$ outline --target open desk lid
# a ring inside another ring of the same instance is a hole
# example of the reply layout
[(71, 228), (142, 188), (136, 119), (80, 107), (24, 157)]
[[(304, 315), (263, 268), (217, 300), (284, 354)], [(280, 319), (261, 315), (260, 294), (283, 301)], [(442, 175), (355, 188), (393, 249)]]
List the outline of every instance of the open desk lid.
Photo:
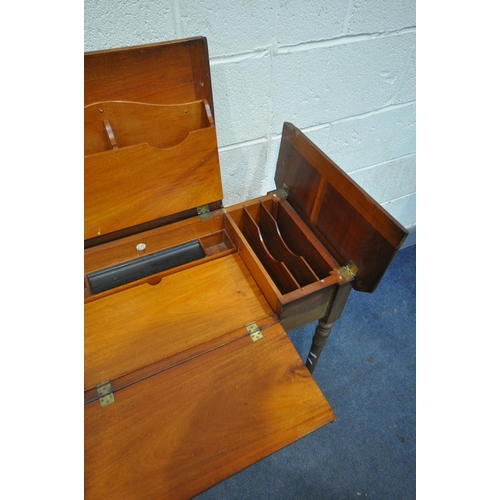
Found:
[(358, 291), (373, 292), (381, 279), (395, 254), (404, 241), (408, 233), (406, 229), (384, 209), (318, 148), (298, 129), (290, 123), (284, 123), (283, 131), (275, 178), (276, 186), (280, 189), (285, 183), (288, 191), (288, 201), (337, 260), (344, 265), (351, 261), (357, 266), (358, 270), (353, 287)]
[(85, 148), (85, 211), (84, 238), (88, 246), (195, 215), (200, 207), (209, 205), (212, 210), (220, 207), (223, 196), (216, 135), (208, 52), (206, 38), (201, 37), (184, 40), (86, 53), (84, 57), (85, 84), (84, 88)]
[(183, 40), (85, 53), (84, 58), (85, 83), (84, 96), (84, 105), (102, 101), (122, 101), (145, 102), (152, 104), (175, 104), (206, 99), (214, 113), (207, 41), (203, 36)]

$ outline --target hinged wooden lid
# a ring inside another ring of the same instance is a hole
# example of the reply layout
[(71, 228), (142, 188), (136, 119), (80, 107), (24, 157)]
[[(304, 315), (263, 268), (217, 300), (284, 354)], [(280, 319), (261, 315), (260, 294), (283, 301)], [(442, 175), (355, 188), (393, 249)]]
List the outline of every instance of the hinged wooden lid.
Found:
[(84, 95), (84, 106), (101, 101), (124, 101), (143, 102), (153, 104), (177, 104), (207, 99), (213, 116), (214, 112), (208, 51), (206, 38), (198, 37), (176, 41), (99, 51), (86, 53), (84, 57), (85, 84)]
[(373, 292), (381, 279), (395, 254), (402, 244), (408, 233), (406, 229), (396, 220), (292, 124), (284, 123), (283, 132), (275, 178), (276, 186), (280, 189), (285, 183), (288, 191), (288, 201), (338, 261), (344, 265), (351, 261), (358, 267), (354, 287), (357, 291)]
[(84, 99), (85, 121), (85, 211), (84, 237), (87, 246), (130, 234), (175, 220), (195, 215), (197, 207), (208, 204), (213, 209), (219, 208), (223, 197), (215, 125), (208, 53), (206, 38), (201, 37), (171, 42), (86, 53), (84, 57), (85, 79)]

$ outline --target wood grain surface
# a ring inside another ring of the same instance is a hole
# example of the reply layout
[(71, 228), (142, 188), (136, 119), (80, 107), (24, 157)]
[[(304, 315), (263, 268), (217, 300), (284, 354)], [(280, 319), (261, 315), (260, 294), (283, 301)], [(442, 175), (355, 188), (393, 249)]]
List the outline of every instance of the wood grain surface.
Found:
[(159, 104), (175, 104), (200, 100), (208, 100), (213, 115), (214, 110), (207, 42), (203, 36), (195, 38), (145, 45), (90, 52), (84, 54), (84, 105), (102, 101), (118, 100)]
[(131, 102), (111, 101), (90, 104), (84, 108), (84, 152), (85, 156), (113, 149), (109, 137), (109, 132), (104, 130), (103, 123), (104, 119), (108, 123), (118, 148), (145, 143), (157, 148), (170, 148), (176, 146), (184, 140), (190, 132), (210, 126), (210, 118), (206, 113), (206, 107), (203, 101), (173, 105), (159, 105)]
[(298, 355), (279, 323), (263, 330), (264, 338), (256, 342), (246, 337), (120, 391), (111, 405), (101, 409), (97, 401), (85, 406), (86, 457), (85, 478), (85, 496), (87, 500), (187, 499), (277, 450), (335, 419), (335, 415)]
[(272, 314), (271, 310), (238, 254), (233, 254), (163, 278), (157, 285), (143, 284), (86, 304), (84, 316), (85, 324), (85, 391), (105, 381), (111, 380), (181, 352), (237, 329), (248, 323)]
[(176, 146), (168, 149), (155, 148), (147, 144), (141, 144), (95, 154), (85, 157), (84, 222), (84, 239), (92, 238), (167, 216), (219, 200), (223, 198), (215, 127), (210, 127), (190, 132), (186, 139)]
[(289, 187), (287, 200), (341, 265), (346, 265), (351, 259), (359, 269), (353, 287), (358, 291), (373, 292), (377, 286), (397, 251), (404, 241), (408, 233), (406, 229), (303, 134), (300, 130), (290, 123), (284, 123), (283, 131), (275, 178), (276, 186), (281, 187), (284, 183)]

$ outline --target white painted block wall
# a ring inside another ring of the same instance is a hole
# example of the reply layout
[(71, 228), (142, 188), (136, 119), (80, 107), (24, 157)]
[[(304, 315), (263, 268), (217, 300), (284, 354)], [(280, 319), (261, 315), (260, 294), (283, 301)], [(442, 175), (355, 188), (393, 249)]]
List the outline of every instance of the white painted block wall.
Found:
[(225, 206), (264, 194), (275, 187), (273, 179), (283, 121), (290, 121), (300, 129), (411, 232), (405, 246), (415, 243), (416, 216), (415, 85), (415, 43), (416, 35), (415, 0), (248, 0), (239, 2), (231, 0), (85, 0), (85, 51), (89, 51), (200, 36), (208, 39)]

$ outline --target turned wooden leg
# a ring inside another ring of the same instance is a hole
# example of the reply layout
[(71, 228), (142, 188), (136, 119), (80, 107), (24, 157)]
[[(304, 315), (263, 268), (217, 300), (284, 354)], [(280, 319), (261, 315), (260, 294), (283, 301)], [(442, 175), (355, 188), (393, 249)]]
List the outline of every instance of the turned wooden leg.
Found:
[(312, 373), (317, 364), (318, 360), (331, 332), (334, 322), (330, 323), (325, 323), (321, 318), (317, 324), (309, 354), (307, 358), (306, 365), (310, 372)]
[(306, 361), (306, 367), (309, 369), (310, 373), (313, 373), (323, 349), (326, 344), (334, 323), (341, 315), (351, 290), (353, 282), (349, 282), (342, 285), (338, 285), (334, 292), (326, 315), (318, 321), (309, 354)]

